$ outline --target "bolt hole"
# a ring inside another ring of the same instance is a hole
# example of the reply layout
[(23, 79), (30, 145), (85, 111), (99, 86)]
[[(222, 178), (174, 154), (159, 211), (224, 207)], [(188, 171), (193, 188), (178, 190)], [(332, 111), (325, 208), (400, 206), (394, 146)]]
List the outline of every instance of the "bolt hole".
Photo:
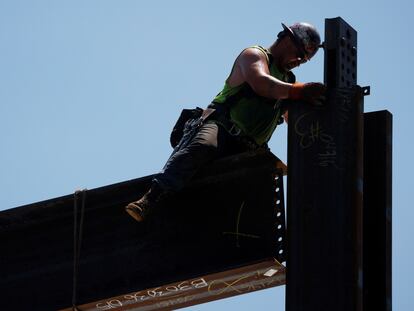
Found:
[(354, 56), (355, 56), (357, 52), (357, 49), (354, 45), (351, 50), (351, 54)]

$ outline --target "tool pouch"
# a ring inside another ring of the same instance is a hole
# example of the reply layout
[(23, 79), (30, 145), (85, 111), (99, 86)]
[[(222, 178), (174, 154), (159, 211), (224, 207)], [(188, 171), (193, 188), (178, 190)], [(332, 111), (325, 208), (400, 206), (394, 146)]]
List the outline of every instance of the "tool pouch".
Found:
[(201, 117), (203, 113), (203, 109), (198, 107), (194, 108), (196, 109), (183, 109), (177, 121), (176, 122), (170, 135), (170, 143), (173, 148), (175, 148), (180, 141), (183, 136), (186, 123), (190, 120), (192, 120), (197, 119)]

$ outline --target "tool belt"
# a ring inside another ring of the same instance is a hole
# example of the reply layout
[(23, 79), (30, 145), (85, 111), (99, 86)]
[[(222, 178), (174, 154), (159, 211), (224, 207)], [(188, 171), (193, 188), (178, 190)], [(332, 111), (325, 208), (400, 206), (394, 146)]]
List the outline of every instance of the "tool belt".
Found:
[(245, 146), (249, 150), (255, 150), (261, 147), (250, 137), (244, 133), (244, 131), (233, 122), (230, 117), (228, 109), (224, 107), (212, 103), (208, 107), (215, 110), (209, 119), (210, 120), (221, 126), (233, 137), (241, 144)]
[(193, 136), (198, 129), (200, 127), (206, 122), (213, 122), (219, 125), (223, 128), (240, 143), (245, 146), (249, 150), (255, 150), (261, 147), (251, 138), (243, 133), (243, 131), (236, 124), (231, 121), (227, 110), (214, 104), (210, 104), (206, 110), (198, 107), (194, 109), (183, 109), (170, 135), (170, 143), (173, 148), (180, 148), (179, 146), (183, 136)]
[(186, 128), (188, 132), (190, 127), (192, 132), (194, 132), (215, 112), (215, 109), (210, 108), (204, 109), (197, 107), (194, 109), (183, 109), (177, 121), (176, 122), (170, 135), (170, 145), (174, 148), (178, 145), (185, 134)]

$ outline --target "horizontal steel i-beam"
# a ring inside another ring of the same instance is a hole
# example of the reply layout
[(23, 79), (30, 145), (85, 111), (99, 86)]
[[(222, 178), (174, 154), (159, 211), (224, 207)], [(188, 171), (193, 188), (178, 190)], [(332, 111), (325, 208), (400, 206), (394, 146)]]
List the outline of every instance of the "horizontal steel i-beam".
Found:
[[(112, 310), (116, 311), (131, 310), (137, 311), (162, 310), (169, 310), (181, 308), (225, 298), (248, 293), (285, 284), (285, 267), (275, 259), (271, 258), (261, 262), (222, 272), (206, 275), (192, 279), (184, 280), (165, 285), (130, 293), (125, 294), (85, 304), (78, 306), (81, 311), (95, 311)], [(72, 308), (68, 308), (61, 311), (72, 311)]]

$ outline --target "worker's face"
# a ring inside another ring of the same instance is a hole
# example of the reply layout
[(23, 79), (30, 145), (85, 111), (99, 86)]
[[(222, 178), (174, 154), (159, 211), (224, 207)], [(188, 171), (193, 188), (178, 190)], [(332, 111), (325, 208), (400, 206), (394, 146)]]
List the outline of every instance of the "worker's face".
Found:
[(286, 51), (285, 56), (282, 60), (281, 65), (281, 67), (287, 71), (289, 71), (299, 66), (307, 61), (306, 57), (305, 57), (300, 49), (294, 44), (290, 38), (286, 38), (288, 39), (288, 43), (286, 47)]

